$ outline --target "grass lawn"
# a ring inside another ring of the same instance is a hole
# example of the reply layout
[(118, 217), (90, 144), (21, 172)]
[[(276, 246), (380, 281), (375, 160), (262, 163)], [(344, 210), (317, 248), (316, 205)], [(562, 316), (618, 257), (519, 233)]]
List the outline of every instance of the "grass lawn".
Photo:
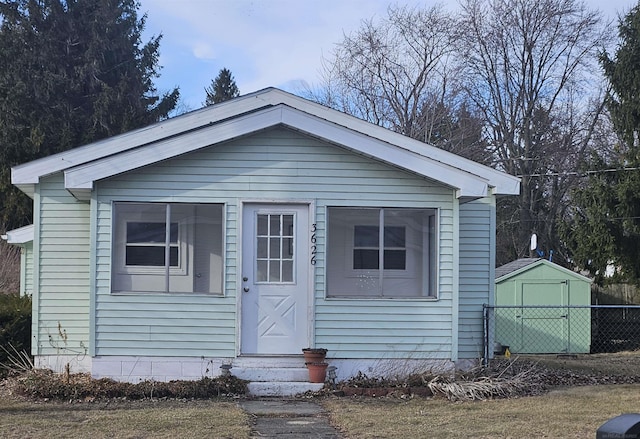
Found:
[(54, 402), (38, 403), (18, 401), (4, 398), (0, 400), (0, 437), (5, 438), (154, 438), (217, 438), (242, 439), (250, 438), (249, 417), (234, 402), (218, 401), (131, 401), (80, 403), (73, 404)]
[(400, 400), (363, 398), (358, 399), (340, 398), (326, 400), (323, 405), (331, 414), (331, 422), (346, 434), (347, 438), (550, 438), (593, 438), (598, 427), (611, 418), (623, 413), (640, 412), (640, 385), (617, 385), (577, 387), (557, 390), (541, 396), (486, 401), (453, 403), (442, 399), (415, 399), (407, 401)]
[[(390, 398), (326, 398), (318, 401), (329, 411), (331, 422), (343, 432), (346, 438), (471, 438), (594, 438), (596, 429), (609, 419), (623, 413), (640, 412), (640, 385), (575, 387), (557, 390), (541, 396), (486, 401), (453, 403), (443, 399), (413, 399), (408, 401)], [(5, 438), (178, 438), (183, 437), (250, 438), (249, 417), (232, 401), (149, 401), (77, 403), (73, 404), (53, 402), (39, 403), (18, 401), (5, 398), (0, 401), (0, 437)]]

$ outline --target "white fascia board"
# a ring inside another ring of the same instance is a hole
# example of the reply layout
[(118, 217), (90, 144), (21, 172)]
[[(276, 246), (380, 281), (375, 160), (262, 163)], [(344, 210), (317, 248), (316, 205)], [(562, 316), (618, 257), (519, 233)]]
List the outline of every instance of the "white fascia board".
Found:
[[(458, 190), (458, 196), (471, 197), (483, 197), (489, 194), (489, 184), (483, 178), (395, 146), (301, 111), (283, 105), (279, 105), (224, 121), (209, 127), (187, 133), (86, 164), (65, 170), (65, 187), (76, 196), (85, 196), (93, 186), (93, 182), (116, 175), (202, 148), (240, 137), (281, 124), (341, 146), (348, 149), (405, 169)], [(73, 192), (80, 190), (77, 195)]]
[(6, 240), (8, 244), (13, 244), (18, 245), (27, 243), (33, 241), (34, 237), (34, 225), (28, 225), (23, 227), (9, 231), (7, 231), (5, 235), (2, 235), (2, 239)]

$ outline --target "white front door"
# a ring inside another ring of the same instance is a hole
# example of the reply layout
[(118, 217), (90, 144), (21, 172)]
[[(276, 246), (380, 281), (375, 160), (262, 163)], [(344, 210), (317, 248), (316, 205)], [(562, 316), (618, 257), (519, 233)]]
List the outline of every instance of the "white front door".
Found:
[(299, 354), (309, 343), (309, 320), (308, 316), (310, 263), (309, 258), (309, 207), (305, 205), (245, 204), (243, 214), (241, 308), (241, 354)]

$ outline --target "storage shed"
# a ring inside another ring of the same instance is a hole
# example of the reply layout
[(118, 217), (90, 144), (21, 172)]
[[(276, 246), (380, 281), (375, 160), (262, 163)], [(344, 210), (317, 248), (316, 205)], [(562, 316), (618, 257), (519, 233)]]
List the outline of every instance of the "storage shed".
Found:
[(522, 258), (496, 268), (495, 319), (495, 342), (508, 347), (512, 353), (542, 354), (547, 353), (586, 353), (590, 351), (591, 335), (590, 288), (591, 280), (583, 276), (547, 260), (538, 258)]

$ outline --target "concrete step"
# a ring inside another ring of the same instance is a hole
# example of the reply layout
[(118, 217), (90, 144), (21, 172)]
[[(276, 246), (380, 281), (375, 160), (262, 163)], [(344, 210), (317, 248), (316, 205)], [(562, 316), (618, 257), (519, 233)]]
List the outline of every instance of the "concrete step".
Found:
[(259, 382), (255, 381), (248, 384), (248, 392), (250, 396), (262, 397), (273, 396), (293, 396), (304, 393), (308, 391), (318, 391), (323, 388), (324, 384), (320, 383), (298, 382), (286, 382), (282, 381), (274, 382)]
[(233, 367), (232, 374), (237, 377), (245, 380), (252, 381), (277, 382), (307, 382), (309, 379), (309, 373), (306, 367)]

